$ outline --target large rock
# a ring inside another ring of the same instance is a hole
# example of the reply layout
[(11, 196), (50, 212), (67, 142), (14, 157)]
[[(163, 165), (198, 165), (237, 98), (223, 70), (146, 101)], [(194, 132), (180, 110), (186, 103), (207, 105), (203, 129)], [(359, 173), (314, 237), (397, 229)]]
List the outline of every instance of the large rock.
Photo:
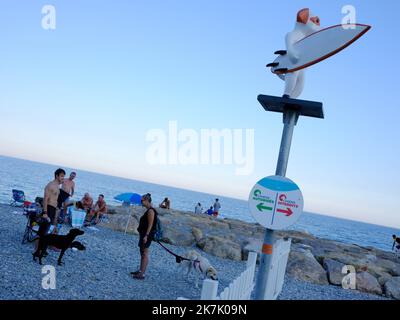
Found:
[(242, 251), (242, 256), (243, 260), (247, 261), (248, 257), (250, 252), (254, 252), (258, 253), (257, 259), (257, 263), (259, 263), (260, 262), (262, 246), (263, 245), (263, 241), (256, 239), (251, 239), (247, 241), (247, 242), (243, 244)]
[(236, 220), (228, 221), (228, 225), (232, 233), (246, 235), (249, 237), (262, 232), (256, 225), (252, 225), (241, 221)]
[(132, 211), (132, 207), (114, 206), (107, 206), (107, 213), (113, 215), (118, 214), (125, 215)]
[(400, 264), (398, 263), (396, 263), (390, 260), (384, 259), (377, 259), (375, 262), (376, 266), (384, 270), (393, 276), (400, 276)]
[(192, 233), (195, 238), (195, 241), (198, 242), (203, 238), (203, 232), (198, 228), (192, 228)]
[(209, 227), (214, 228), (216, 228), (220, 230), (226, 230), (224, 231), (229, 232), (230, 228), (229, 224), (226, 223), (222, 221), (214, 220), (209, 222)]
[(384, 251), (377, 249), (373, 249), (374, 254), (379, 258), (386, 260), (392, 261), (393, 262), (397, 264), (400, 264), (400, 260), (391, 252)]
[(290, 253), (287, 270), (288, 275), (297, 279), (313, 283), (325, 285), (329, 284), (326, 271), (322, 267), (315, 258), (309, 250), (305, 250), (303, 251), (293, 251)]
[(108, 220), (109, 221), (100, 223), (100, 226), (116, 231), (125, 232), (126, 227), (129, 219), (128, 229), (127, 228), (127, 233), (130, 234), (138, 235), (138, 233), (137, 229), (139, 225), (139, 222), (136, 217), (132, 216), (129, 218), (129, 215), (113, 214), (115, 215), (108, 215)]
[(201, 249), (205, 252), (218, 257), (238, 261), (242, 261), (242, 253), (241, 246), (238, 244), (229, 240), (214, 236), (203, 238), (203, 239), (199, 241), (197, 245)]
[(189, 247), (195, 244), (196, 242), (195, 236), (193, 234), (192, 229), (193, 228), (176, 225), (172, 225), (172, 224), (167, 226), (163, 225), (163, 242), (173, 245), (178, 246)]
[(323, 266), (326, 271), (327, 271), (328, 277), (330, 284), (338, 286), (342, 286), (342, 282), (345, 275), (343, 273), (342, 275), (343, 267), (346, 266), (342, 263), (329, 259), (324, 259)]
[(385, 295), (389, 298), (394, 298), (392, 299), (400, 300), (400, 277), (395, 277), (390, 280), (386, 282), (384, 287), (385, 291)]
[(379, 285), (380, 284), (383, 288), (386, 283), (387, 282), (392, 279), (392, 276), (390, 274), (386, 273), (382, 275), (378, 278)]
[(361, 272), (363, 273), (358, 273), (356, 277), (356, 288), (358, 291), (380, 295), (382, 295), (382, 289), (378, 281), (374, 276), (367, 272)]

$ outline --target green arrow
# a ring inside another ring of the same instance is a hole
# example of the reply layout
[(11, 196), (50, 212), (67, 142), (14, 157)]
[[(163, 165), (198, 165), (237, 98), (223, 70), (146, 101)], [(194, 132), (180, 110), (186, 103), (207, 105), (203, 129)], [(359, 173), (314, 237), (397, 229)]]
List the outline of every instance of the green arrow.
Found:
[(262, 211), (267, 210), (272, 211), (273, 209), (273, 208), (265, 206), (264, 207), (264, 203), (261, 203), (257, 205), (257, 209), (262, 212)]

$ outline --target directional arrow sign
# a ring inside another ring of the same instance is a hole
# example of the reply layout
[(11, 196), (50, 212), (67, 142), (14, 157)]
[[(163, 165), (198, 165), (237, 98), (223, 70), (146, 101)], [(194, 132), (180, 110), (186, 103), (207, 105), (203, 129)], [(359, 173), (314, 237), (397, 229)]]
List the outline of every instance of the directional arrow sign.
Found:
[(287, 210), (277, 209), (277, 212), (283, 213), (287, 216), (289, 217), (290, 216), (294, 213), (293, 212), (290, 208), (285, 209)]
[(249, 204), (251, 212), (256, 221), (265, 227), (274, 230), (282, 230), (294, 224), (302, 214), (304, 205), (302, 193), (297, 185), (289, 179), (278, 176), (269, 176), (259, 181), (252, 190), (249, 197)]
[(265, 206), (264, 203), (259, 203), (261, 204), (257, 205), (257, 209), (262, 212), (262, 211), (266, 210), (271, 211), (274, 209), (271, 207)]

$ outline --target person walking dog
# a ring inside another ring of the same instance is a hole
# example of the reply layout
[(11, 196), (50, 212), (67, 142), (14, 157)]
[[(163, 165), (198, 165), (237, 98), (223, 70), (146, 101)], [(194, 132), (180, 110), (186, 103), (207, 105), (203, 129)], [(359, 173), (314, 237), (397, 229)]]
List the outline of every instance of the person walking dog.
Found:
[(155, 209), (153, 208), (151, 194), (147, 194), (142, 196), (141, 200), (142, 204), (147, 210), (141, 218), (139, 224), (138, 230), (140, 239), (139, 240), (139, 244), (141, 260), (140, 265), (140, 270), (132, 273), (131, 274), (135, 280), (144, 280), (146, 271), (149, 263), (149, 249), (153, 240), (154, 233), (156, 229), (157, 213)]

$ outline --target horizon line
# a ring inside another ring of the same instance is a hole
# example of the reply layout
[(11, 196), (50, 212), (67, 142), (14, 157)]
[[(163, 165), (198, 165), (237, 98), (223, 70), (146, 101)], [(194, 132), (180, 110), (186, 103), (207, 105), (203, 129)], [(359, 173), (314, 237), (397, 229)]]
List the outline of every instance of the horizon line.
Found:
[[(181, 190), (201, 193), (215, 197), (222, 197), (235, 200), (243, 201), (247, 202), (247, 199), (238, 198), (231, 196), (219, 194), (211, 194), (207, 192), (202, 191), (188, 188), (189, 189), (183, 189), (185, 188), (169, 185), (163, 184), (155, 182), (140, 180), (136, 178), (128, 178), (110, 174), (106, 173), (98, 172), (85, 169), (81, 169), (77, 167), (76, 168), (72, 168), (66, 165), (57, 164), (28, 159), (20, 158), (19, 157), (0, 154), (0, 157), (6, 157), (18, 160), (33, 162), (35, 163), (48, 165), (65, 167), (70, 169), (83, 171), (86, 172), (110, 177), (139, 182), (153, 184), (159, 186)], [(335, 215), (318, 212), (307, 211), (303, 211), (303, 212), (311, 214), (319, 215), (329, 217), (355, 222), (384, 227), (393, 229), (398, 230), (396, 227), (392, 226), (379, 224), (365, 221), (346, 218), (335, 216)]]

